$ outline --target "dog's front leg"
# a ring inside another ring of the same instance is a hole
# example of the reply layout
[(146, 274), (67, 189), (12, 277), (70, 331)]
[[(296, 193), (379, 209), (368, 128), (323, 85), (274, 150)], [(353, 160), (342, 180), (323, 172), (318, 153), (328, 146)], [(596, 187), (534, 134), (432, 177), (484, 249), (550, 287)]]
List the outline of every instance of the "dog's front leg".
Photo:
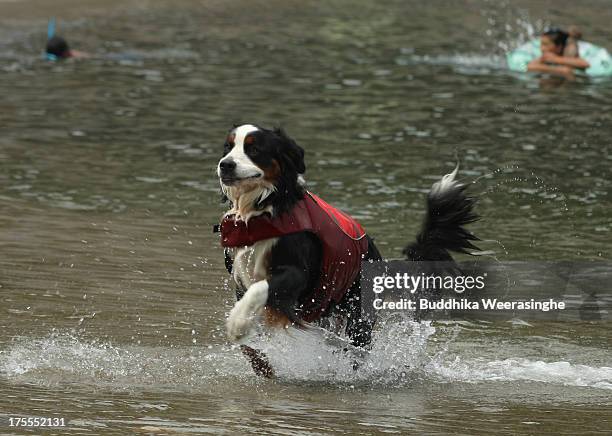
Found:
[(226, 322), (227, 333), (229, 340), (236, 341), (245, 336), (251, 329), (256, 317), (262, 313), (268, 299), (269, 285), (267, 280), (262, 280), (252, 284), (248, 289), (240, 300), (233, 307)]

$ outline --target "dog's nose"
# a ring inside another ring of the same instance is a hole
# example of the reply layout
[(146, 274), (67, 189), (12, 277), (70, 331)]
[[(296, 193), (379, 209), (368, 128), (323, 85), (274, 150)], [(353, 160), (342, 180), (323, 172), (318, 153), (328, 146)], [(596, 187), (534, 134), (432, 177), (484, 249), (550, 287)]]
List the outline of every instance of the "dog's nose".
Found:
[(222, 174), (228, 174), (232, 172), (236, 167), (236, 165), (235, 161), (231, 160), (223, 160), (219, 163), (219, 167)]

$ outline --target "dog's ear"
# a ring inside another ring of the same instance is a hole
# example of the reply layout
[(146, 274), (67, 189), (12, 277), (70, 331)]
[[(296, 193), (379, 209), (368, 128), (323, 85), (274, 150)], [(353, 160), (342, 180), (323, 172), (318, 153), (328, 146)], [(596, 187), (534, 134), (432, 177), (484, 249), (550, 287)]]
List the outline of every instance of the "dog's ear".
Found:
[(305, 174), (304, 149), (298, 145), (295, 141), (286, 134), (282, 128), (274, 128), (274, 133), (278, 136), (281, 141), (282, 151), (281, 149), (281, 154), (287, 156), (287, 157), (291, 164), (298, 174)]

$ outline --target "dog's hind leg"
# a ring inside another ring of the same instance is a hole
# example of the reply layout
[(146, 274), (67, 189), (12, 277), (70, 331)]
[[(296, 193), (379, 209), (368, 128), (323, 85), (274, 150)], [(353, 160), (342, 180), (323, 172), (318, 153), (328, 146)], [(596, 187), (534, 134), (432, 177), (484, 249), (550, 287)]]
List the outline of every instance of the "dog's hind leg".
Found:
[[(376, 321), (374, 312), (371, 316), (363, 310), (362, 303), (363, 299), (359, 277), (343, 298), (343, 308), (347, 313), (347, 322), (346, 333), (353, 345), (364, 348), (368, 347), (371, 342), (371, 336), (372, 330)], [(363, 261), (372, 260), (377, 261), (382, 260), (380, 253), (374, 244), (372, 239), (368, 237), (368, 253)]]
[(347, 319), (346, 334), (354, 346), (365, 348), (371, 343), (371, 333), (376, 320), (372, 320), (363, 312), (361, 304), (361, 290), (359, 278), (349, 290), (345, 297), (343, 308), (346, 312)]

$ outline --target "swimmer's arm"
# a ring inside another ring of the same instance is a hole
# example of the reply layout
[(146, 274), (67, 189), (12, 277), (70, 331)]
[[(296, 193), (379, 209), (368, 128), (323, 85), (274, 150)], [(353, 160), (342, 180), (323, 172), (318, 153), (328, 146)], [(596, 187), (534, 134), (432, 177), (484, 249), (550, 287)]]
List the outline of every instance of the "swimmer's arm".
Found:
[(584, 59), (579, 57), (567, 57), (564, 56), (560, 57), (560, 62), (557, 62), (561, 65), (565, 65), (574, 68), (586, 70), (590, 67), (590, 63)]
[(92, 57), (89, 53), (76, 50), (70, 50), (70, 56), (68, 57), (75, 58), (88, 58)]
[(560, 76), (570, 79), (575, 78), (571, 68), (567, 67), (568, 66), (551, 65), (544, 63), (538, 59), (529, 62), (527, 67), (527, 71), (532, 72), (544, 73), (553, 75)]
[(579, 57), (575, 57), (561, 56), (549, 53), (544, 53), (540, 59), (543, 62), (548, 62), (573, 68), (580, 69), (588, 69), (590, 66), (589, 62)]

